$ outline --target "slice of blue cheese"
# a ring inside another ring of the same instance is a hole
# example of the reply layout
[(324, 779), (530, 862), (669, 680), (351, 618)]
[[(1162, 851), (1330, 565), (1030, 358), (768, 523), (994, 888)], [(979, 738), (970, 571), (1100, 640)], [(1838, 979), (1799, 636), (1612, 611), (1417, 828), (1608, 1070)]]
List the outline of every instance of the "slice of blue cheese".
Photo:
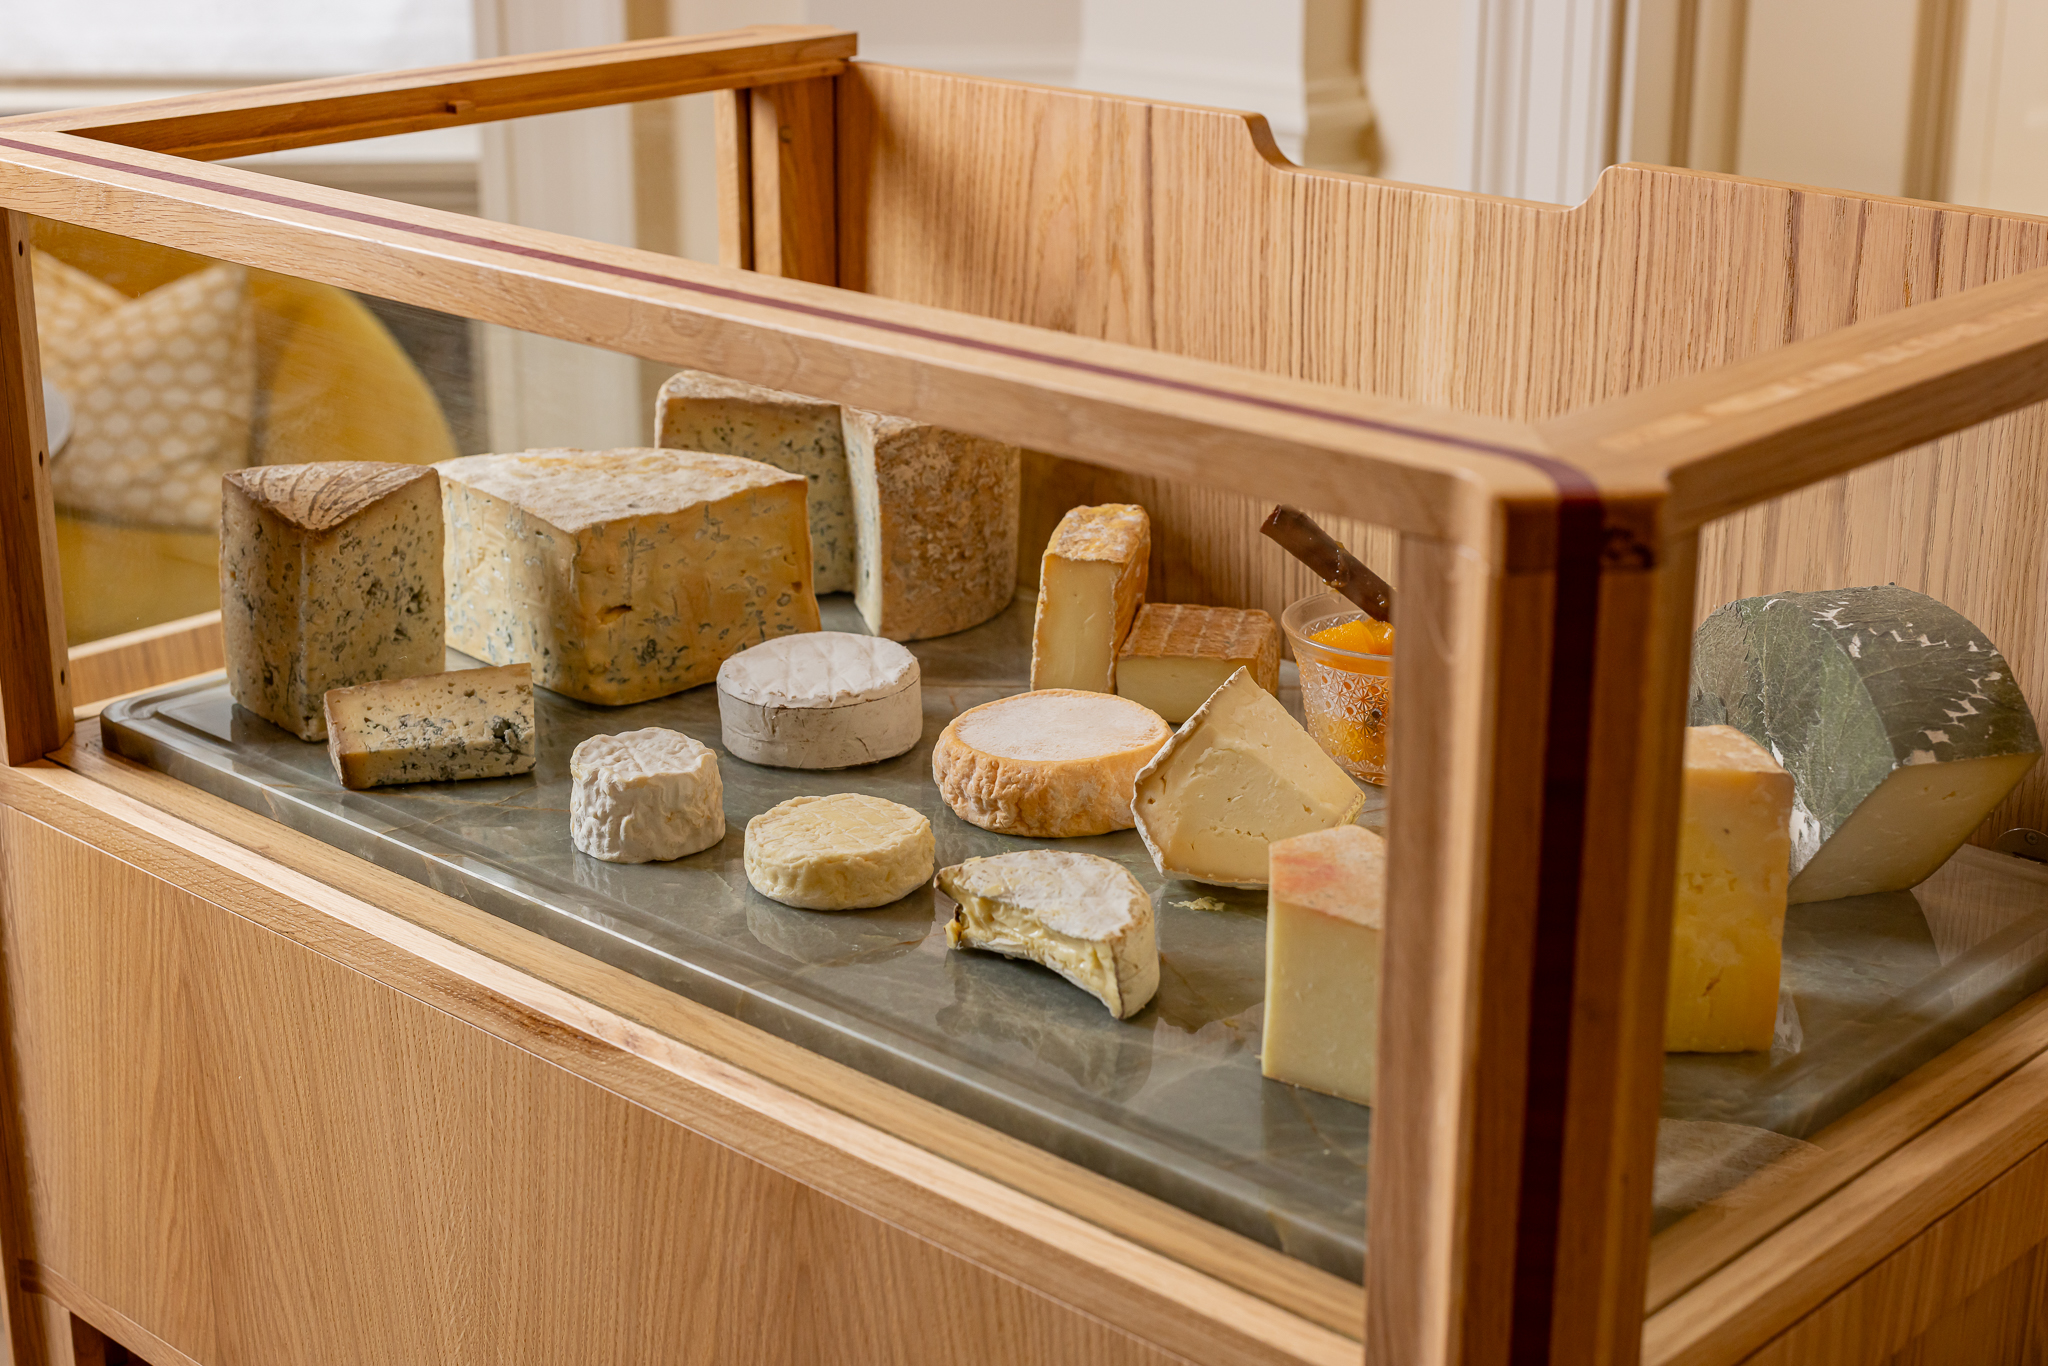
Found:
[(805, 479), (761, 462), (722, 454), (637, 448), (599, 451), (545, 450), (468, 457), (440, 463), (447, 544), (448, 645), (496, 664), (532, 663), (537, 684), (579, 700), (608, 705), (636, 703), (710, 682), (725, 659), (762, 640), (820, 628), (813, 581)]
[(339, 782), (351, 789), (520, 775), (536, 765), (536, 720), (531, 668), (523, 663), (507, 667), (463, 670), (333, 690), (325, 696), (329, 751)]
[(1694, 635), (1690, 725), (1733, 725), (1765, 748), (1793, 777), (1789, 902), (1793, 904), (1911, 888), (1935, 872), (2036, 763), (2043, 749), (2036, 724), (2009, 663), (1985, 635), (1956, 611), (1925, 595), (1893, 585), (1762, 596), (1730, 603), (1710, 615)]

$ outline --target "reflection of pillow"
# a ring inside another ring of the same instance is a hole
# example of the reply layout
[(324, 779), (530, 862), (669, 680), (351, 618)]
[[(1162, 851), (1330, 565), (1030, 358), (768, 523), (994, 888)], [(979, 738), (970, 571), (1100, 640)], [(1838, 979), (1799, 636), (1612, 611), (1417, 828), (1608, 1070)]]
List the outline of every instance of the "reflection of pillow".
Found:
[(72, 439), (52, 465), (52, 488), (58, 505), (65, 510), (151, 527), (209, 529), (218, 521), (220, 475), (247, 464), (255, 383), (253, 314), (245, 269), (227, 265), (208, 267), (132, 300), (40, 251), (35, 258), (35, 286), (44, 373), (70, 398), (76, 418)]

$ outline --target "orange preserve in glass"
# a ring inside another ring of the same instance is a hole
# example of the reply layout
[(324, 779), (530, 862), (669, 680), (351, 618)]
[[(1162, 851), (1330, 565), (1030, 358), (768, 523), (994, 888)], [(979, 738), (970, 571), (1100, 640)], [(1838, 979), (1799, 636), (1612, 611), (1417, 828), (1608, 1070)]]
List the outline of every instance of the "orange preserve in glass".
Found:
[(1281, 617), (1298, 666), (1305, 726), (1321, 748), (1354, 778), (1381, 786), (1387, 782), (1386, 739), (1391, 703), (1394, 628), (1363, 613), (1338, 593), (1326, 591), (1292, 604)]

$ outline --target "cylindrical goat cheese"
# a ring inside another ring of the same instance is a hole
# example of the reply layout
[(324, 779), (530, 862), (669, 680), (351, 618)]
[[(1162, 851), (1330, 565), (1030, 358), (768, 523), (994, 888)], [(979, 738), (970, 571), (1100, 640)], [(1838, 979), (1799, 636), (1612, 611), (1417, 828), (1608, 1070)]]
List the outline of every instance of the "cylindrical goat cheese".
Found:
[(620, 734), (595, 736), (580, 743), (571, 756), (571, 821), (574, 846), (593, 857), (616, 863), (667, 861), (699, 852), (721, 842), (725, 833), (722, 784), (714, 751), (685, 734), (661, 728), (649, 728)]
[(717, 690), (723, 742), (731, 754), (755, 764), (802, 769), (836, 769), (872, 763), (900, 755), (917, 744), (923, 725), (919, 664), (909, 650), (888, 639), (841, 632), (812, 632), (771, 639), (728, 658), (717, 673)]

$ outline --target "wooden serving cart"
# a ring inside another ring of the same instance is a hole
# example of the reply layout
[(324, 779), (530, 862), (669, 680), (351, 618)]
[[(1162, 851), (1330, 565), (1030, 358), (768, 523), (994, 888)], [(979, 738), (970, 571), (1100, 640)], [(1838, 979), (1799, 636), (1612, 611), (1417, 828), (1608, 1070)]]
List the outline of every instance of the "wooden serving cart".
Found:
[[(1607, 171), (1589, 202), (1569, 209), (1305, 171), (1282, 159), (1258, 117), (858, 63), (850, 32), (763, 28), (1, 122), (0, 705), (0, 899), (5, 951), (4, 1302), (16, 1361), (86, 1361), (103, 1333), (156, 1364), (292, 1361), (1648, 1362), (2014, 1360), (2048, 1342), (2048, 998), (2030, 999), (1826, 1130), (1813, 1152), (1650, 1237), (1679, 751), (1695, 609), (1759, 591), (1893, 580), (1943, 596), (2000, 641), (2039, 703), (2048, 669), (2048, 220), (1631, 165)], [(1279, 608), (1306, 584), (1255, 536), (1261, 505), (1284, 500), (1336, 520), (1401, 589), (1386, 969), (1363, 1288), (107, 751), (79, 689), (89, 655), (95, 694), (177, 678), (206, 623), (109, 651), (66, 651), (26, 243), (35, 215), (545, 335), (957, 428), (1026, 447), (1026, 559), (1064, 507), (1119, 496), (1153, 513), (1155, 597)], [(722, 267), (309, 187), (207, 163), (232, 156), (706, 91), (720, 91)], [(2033, 775), (1995, 826), (2048, 823), (2048, 774)]]

